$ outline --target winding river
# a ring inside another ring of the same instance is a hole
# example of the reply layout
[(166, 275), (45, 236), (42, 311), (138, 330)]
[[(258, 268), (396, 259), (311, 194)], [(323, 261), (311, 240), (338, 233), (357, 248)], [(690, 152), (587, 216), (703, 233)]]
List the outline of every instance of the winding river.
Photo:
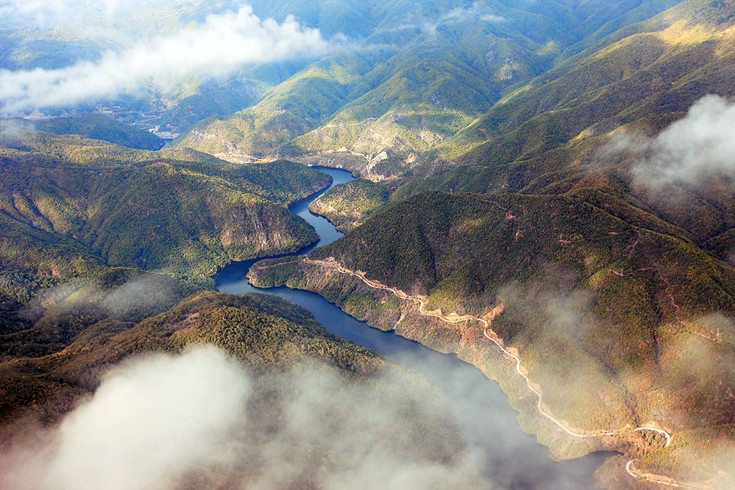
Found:
[[(258, 259), (234, 263), (226, 267), (214, 277), (218, 291), (234, 294), (257, 293), (272, 294), (307, 308), (320, 323), (333, 333), (372, 350), (406, 367), (422, 374), (435, 384), (448, 399), (466, 439), (474, 450), (484, 474), (492, 484), (492, 488), (562, 490), (594, 488), (593, 473), (610, 454), (606, 453), (594, 454), (577, 460), (561, 463), (552, 461), (546, 448), (537, 444), (534, 437), (521, 431), (515, 414), (498, 385), (484, 376), (477, 368), (452, 356), (433, 351), (415, 342), (388, 332), (383, 332), (353, 318), (314, 293), (282, 287), (267, 289), (254, 288), (246, 279), (247, 271)], [(313, 226), (321, 238), (317, 243), (292, 255), (301, 255), (333, 242), (343, 236), (327, 220), (308, 211), (308, 205), (319, 196), (336, 185), (354, 180), (349, 172), (332, 168), (316, 167), (321, 171), (331, 176), (334, 182), (328, 188), (295, 203), (289, 208)]]

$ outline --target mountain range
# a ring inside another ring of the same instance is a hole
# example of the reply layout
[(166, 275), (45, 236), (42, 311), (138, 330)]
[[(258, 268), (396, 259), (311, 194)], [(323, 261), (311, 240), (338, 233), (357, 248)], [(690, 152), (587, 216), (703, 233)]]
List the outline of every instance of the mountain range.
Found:
[[(735, 201), (732, 131), (735, 125), (735, 3), (731, 0), (534, 0), (326, 1), (251, 1), (252, 14), (282, 26), (292, 17), (318, 31), (328, 48), (300, 58), (250, 64), (211, 80), (192, 75), (171, 89), (151, 83), (130, 95), (0, 120), (0, 326), (4, 438), (16, 438), (18, 419), (34, 416), (56, 421), (79, 397), (94, 390), (108, 366), (138, 351), (181, 352), (189, 343), (211, 342), (261, 370), (311, 356), (361, 379), (387, 366), (370, 352), (327, 334), (307, 313), (284, 302), (258, 296), (234, 297), (211, 291), (213, 274), (228, 263), (298, 251), (318, 240), (316, 232), (287, 206), (328, 186), (330, 178), (303, 164), (345, 168), (361, 178), (321, 194), (309, 207), (346, 233), (343, 239), (302, 256), (258, 261), (248, 276), (259, 287), (286, 286), (313, 291), (355, 317), (469, 362), (498, 382), (519, 414), (520, 425), (562, 460), (605, 449), (619, 453), (597, 472), (597, 482), (606, 488), (730, 488), (735, 482)], [(82, 61), (93, 63), (135, 36), (75, 38), (62, 28), (51, 33), (9, 25), (0, 35), (5, 70), (53, 69)], [(239, 6), (239, 2), (162, 1), (173, 14), (142, 23), (141, 32), (165, 33)], [(127, 283), (160, 284), (163, 297), (115, 311), (106, 299)]]

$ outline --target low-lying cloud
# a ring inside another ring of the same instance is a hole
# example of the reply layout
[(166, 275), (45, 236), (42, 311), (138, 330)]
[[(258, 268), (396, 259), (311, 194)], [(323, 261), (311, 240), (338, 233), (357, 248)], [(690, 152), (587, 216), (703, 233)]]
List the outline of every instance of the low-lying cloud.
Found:
[[(483, 486), (475, 462), (463, 448), (460, 436), (451, 430), (451, 423), (429, 390), (416, 389), (417, 380), (386, 372), (379, 378), (367, 381), (348, 378), (334, 369), (316, 369), (296, 370), (269, 380), (269, 384), (279, 386), (282, 392), (290, 394), (283, 408), (282, 425), (259, 447), (257, 457), (260, 472), (251, 489), (292, 488), (296, 482), (311, 482), (321, 489), (369, 488), (400, 489), (478, 488)], [(319, 452), (330, 455), (326, 458), (315, 457)]]
[(653, 138), (630, 136), (617, 137), (610, 145), (606, 151), (621, 152), (631, 152), (639, 157), (631, 170), (633, 187), (657, 191), (661, 191), (672, 185), (695, 186), (711, 178), (726, 177), (731, 179), (735, 173), (735, 139), (732, 132), (735, 127), (735, 103), (719, 96), (709, 95), (696, 102), (689, 111), (687, 116), (673, 124)]
[(126, 363), (110, 372), (92, 398), (71, 412), (56, 429), (43, 430), (33, 445), (0, 454), (0, 488), (24, 488), (64, 490), (118, 489), (135, 490), (190, 487), (206, 488), (217, 487), (258, 489), (291, 488), (341, 489), (346, 488), (376, 488), (395, 489), (486, 488), (470, 455), (425, 383), (404, 371), (387, 370), (380, 375), (356, 378), (334, 368), (306, 363), (285, 371), (249, 372), (213, 346), (202, 346), (178, 356), (151, 354)]
[(215, 348), (205, 347), (177, 357), (151, 355), (126, 364), (112, 371), (92, 398), (69, 414), (49, 440), (44, 450), (34, 455), (23, 452), (13, 454), (12, 468), (3, 468), (0, 484), (3, 488), (29, 488), (69, 490), (123, 489), (132, 490), (160, 488), (195, 466), (211, 463), (222, 458), (221, 446), (239, 424), (239, 417), (250, 390), (248, 382), (240, 367)]
[(76, 315), (83, 310), (87, 314), (76, 322), (90, 321), (94, 322), (106, 318), (127, 322), (137, 322), (173, 307), (192, 291), (185, 285), (164, 275), (152, 273), (138, 273), (128, 270), (126, 276), (117, 278), (116, 283), (105, 286), (100, 284), (100, 280), (74, 279), (42, 291), (27, 305), (26, 312), (29, 318), (39, 318), (44, 315), (55, 317), (68, 314)]
[(116, 318), (123, 319), (129, 319), (148, 312), (152, 313), (173, 306), (180, 300), (184, 293), (175, 287), (176, 283), (165, 276), (154, 274), (142, 274), (127, 281), (118, 287), (100, 294), (101, 298), (100, 305), (106, 312)]
[(19, 144), (24, 139), (35, 132), (35, 126), (31, 121), (18, 119), (9, 119), (7, 120), (0, 120), (0, 145), (7, 146), (11, 146)]
[[(93, 38), (102, 33), (110, 34), (111, 29), (127, 29), (126, 23), (141, 21), (148, 21), (158, 25), (172, 19), (177, 19), (184, 15), (194, 15), (206, 12), (212, 13), (222, 6), (222, 2), (197, 2), (189, 0), (0, 0), (0, 14), (8, 26), (31, 26), (35, 28), (54, 30), (70, 27), (83, 30), (77, 33), (78, 38)], [(245, 2), (227, 2), (232, 4), (247, 3)]]
[(509, 22), (506, 18), (496, 14), (488, 12), (488, 8), (478, 3), (476, 3), (467, 8), (457, 7), (442, 15), (436, 21), (430, 20), (426, 20), (421, 27), (422, 31), (432, 37), (436, 36), (437, 30), (443, 25), (451, 25), (464, 23), (470, 21), (479, 21), (491, 24), (499, 24)]
[(455, 8), (440, 18), (439, 22), (463, 22), (469, 20), (479, 20), (490, 23), (502, 23), (507, 22), (506, 18), (499, 15), (485, 12), (488, 10), (479, 4), (475, 3), (471, 8)]
[(70, 107), (80, 103), (113, 98), (125, 94), (136, 94), (146, 87), (169, 88), (193, 78), (224, 76), (240, 69), (246, 64), (273, 62), (321, 55), (328, 50), (329, 44), (316, 29), (305, 28), (290, 16), (281, 24), (272, 19), (261, 19), (253, 14), (252, 7), (246, 6), (235, 12), (208, 16), (202, 24), (182, 28), (174, 34), (155, 38), (135, 45), (121, 52), (107, 52), (98, 62), (82, 61), (68, 67), (52, 70), (41, 69), (18, 71), (0, 70), (0, 112), (7, 115), (47, 108)]

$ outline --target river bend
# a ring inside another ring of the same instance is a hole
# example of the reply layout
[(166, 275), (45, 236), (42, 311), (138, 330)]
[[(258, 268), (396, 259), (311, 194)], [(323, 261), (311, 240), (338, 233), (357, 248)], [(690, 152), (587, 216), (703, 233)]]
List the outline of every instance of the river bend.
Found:
[[(281, 287), (266, 289), (254, 288), (246, 278), (249, 268), (260, 259), (232, 263), (214, 276), (218, 291), (233, 294), (259, 293), (274, 295), (297, 304), (309, 310), (315, 318), (331, 332), (367, 348), (425, 376), (439, 388), (447, 399), (468, 442), (474, 449), (480, 467), (495, 489), (529, 490), (533, 489), (554, 490), (588, 489), (594, 487), (593, 473), (610, 454), (594, 454), (577, 460), (561, 463), (552, 462), (547, 448), (537, 444), (534, 437), (521, 431), (517, 419), (517, 413), (509, 406), (507, 398), (496, 383), (484, 376), (477, 368), (458, 359), (454, 355), (441, 354), (391, 332), (383, 332), (353, 318), (315, 293)], [(312, 201), (336, 185), (355, 180), (348, 171), (338, 169), (315, 167), (333, 178), (333, 182), (329, 187), (291, 205), (290, 209), (314, 227), (320, 238), (317, 243), (291, 255), (303, 255), (337, 240), (342, 236), (329, 221), (310, 212), (307, 207)]]

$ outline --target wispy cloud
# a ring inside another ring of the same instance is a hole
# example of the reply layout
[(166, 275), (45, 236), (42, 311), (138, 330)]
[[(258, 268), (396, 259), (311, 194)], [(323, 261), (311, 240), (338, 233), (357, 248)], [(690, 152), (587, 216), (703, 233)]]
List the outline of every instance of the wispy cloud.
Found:
[(715, 95), (709, 95), (696, 102), (684, 118), (674, 123), (655, 137), (649, 138), (638, 135), (622, 135), (615, 138), (604, 151), (608, 154), (632, 153), (637, 161), (631, 168), (632, 182), (635, 188), (658, 192), (663, 191), (672, 185), (695, 186), (711, 178), (725, 177), (732, 178), (735, 174), (735, 139), (732, 132), (735, 127), (735, 103)]
[(35, 126), (31, 121), (27, 120), (0, 120), (0, 145), (13, 146), (19, 144), (22, 140), (22, 139), (35, 132)]
[(329, 44), (316, 29), (305, 28), (290, 16), (282, 24), (270, 19), (262, 20), (254, 14), (249, 6), (234, 12), (209, 16), (202, 24), (186, 27), (171, 35), (158, 37), (135, 45), (121, 52), (108, 52), (97, 62), (84, 61), (62, 69), (17, 71), (0, 70), (0, 111), (6, 115), (37, 109), (73, 106), (80, 103), (113, 98), (122, 94), (135, 94), (145, 87), (153, 86), (166, 88), (193, 77), (217, 77), (231, 73), (250, 63), (263, 63), (321, 55), (328, 50)]
[(487, 15), (483, 15), (479, 18), (483, 21), (493, 23), (503, 23), (508, 21), (506, 18), (498, 15), (490, 14), (485, 14)]
[(488, 11), (492, 8), (477, 2), (468, 8), (463, 8), (459, 7), (450, 11), (439, 19), (439, 22), (461, 22), (478, 19), (483, 22), (492, 23), (504, 23), (508, 20), (504, 17)]
[[(97, 21), (110, 21), (131, 20), (143, 14), (154, 16), (158, 18), (174, 16), (188, 7), (185, 11), (191, 11), (191, 7), (206, 8), (206, 3), (202, 5), (197, 5), (185, 0), (0, 0), (0, 13), (6, 21), (12, 24), (30, 25), (37, 28), (57, 28), (70, 25), (79, 26), (84, 22), (93, 19)], [(94, 25), (87, 25), (88, 29), (98, 27)], [(87, 32), (80, 32), (79, 36), (85, 36)]]
[(463, 447), (442, 407), (423, 380), (400, 370), (388, 369), (369, 378), (357, 378), (323, 365), (306, 364), (278, 372), (253, 374), (213, 346), (203, 346), (179, 356), (150, 354), (113, 369), (91, 399), (71, 412), (56, 429), (44, 430), (34, 436), (38, 444), (0, 452), (0, 488), (27, 488), (63, 490), (180, 488), (182, 482), (199, 481), (198, 488), (219, 487), (261, 489), (306, 487), (327, 490), (348, 488), (429, 489), (442, 488), (472, 489), (485, 487), (472, 457)]

